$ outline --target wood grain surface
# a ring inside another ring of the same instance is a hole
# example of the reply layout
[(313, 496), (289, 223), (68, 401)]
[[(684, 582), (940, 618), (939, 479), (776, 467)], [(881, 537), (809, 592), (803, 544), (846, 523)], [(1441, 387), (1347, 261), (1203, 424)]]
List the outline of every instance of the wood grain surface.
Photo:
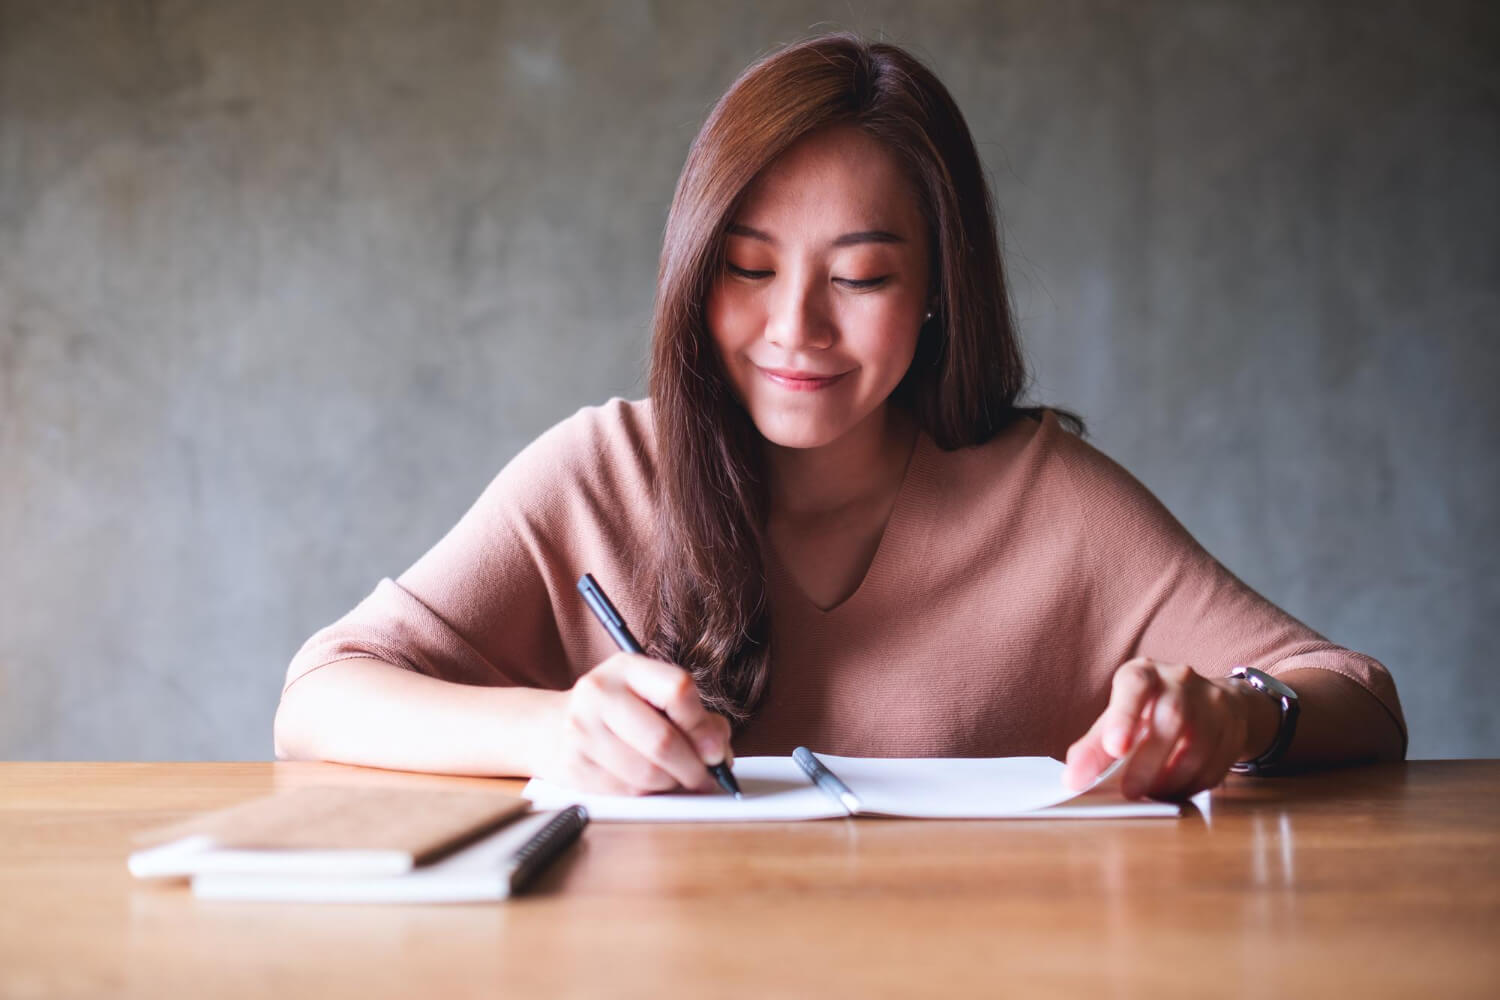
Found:
[(319, 784), (519, 789), (520, 782), (413, 775), (316, 763), (0, 763), (0, 997), (71, 996), (343, 998), (430, 996), (704, 997), (1005, 995), (1010, 996), (1500, 996), (1500, 761), (1431, 761), (1268, 779), (1231, 778), (1214, 796), (1210, 813), (1180, 819), (957, 821), (835, 820), (784, 824), (694, 825), (592, 824), (579, 844), (523, 897), (500, 905), (348, 906), (199, 902), (182, 886), (138, 883), (125, 870), (133, 833), (276, 790)]

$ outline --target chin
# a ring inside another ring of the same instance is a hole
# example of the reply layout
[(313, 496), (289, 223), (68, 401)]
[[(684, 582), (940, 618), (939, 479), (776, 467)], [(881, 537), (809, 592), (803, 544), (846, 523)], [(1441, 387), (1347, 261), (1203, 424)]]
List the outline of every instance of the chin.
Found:
[(842, 423), (836, 424), (807, 415), (782, 413), (758, 414), (752, 410), (750, 414), (752, 421), (761, 435), (767, 442), (780, 447), (796, 449), (815, 449), (833, 443), (847, 433), (850, 427)]

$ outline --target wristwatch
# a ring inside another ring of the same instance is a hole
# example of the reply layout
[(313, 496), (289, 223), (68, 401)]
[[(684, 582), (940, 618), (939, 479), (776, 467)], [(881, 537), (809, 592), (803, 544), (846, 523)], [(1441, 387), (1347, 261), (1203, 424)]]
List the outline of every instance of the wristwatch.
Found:
[(1257, 775), (1273, 769), (1288, 748), (1294, 736), (1299, 712), (1298, 696), (1291, 688), (1274, 677), (1258, 669), (1245, 667), (1235, 667), (1228, 676), (1241, 680), (1275, 700), (1280, 708), (1280, 721), (1276, 736), (1269, 749), (1253, 760), (1236, 762), (1230, 766), (1230, 772)]

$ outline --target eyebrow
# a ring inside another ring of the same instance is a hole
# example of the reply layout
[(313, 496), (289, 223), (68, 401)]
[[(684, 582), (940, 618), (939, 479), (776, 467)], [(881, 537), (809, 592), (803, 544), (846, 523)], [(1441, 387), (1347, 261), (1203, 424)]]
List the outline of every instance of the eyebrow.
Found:
[[(866, 243), (905, 243), (907, 239), (897, 234), (886, 230), (873, 229), (852, 232), (841, 235), (831, 242), (831, 246), (839, 248)], [(774, 245), (778, 242), (766, 232), (736, 223), (731, 223), (727, 229), (728, 234), (750, 238)]]

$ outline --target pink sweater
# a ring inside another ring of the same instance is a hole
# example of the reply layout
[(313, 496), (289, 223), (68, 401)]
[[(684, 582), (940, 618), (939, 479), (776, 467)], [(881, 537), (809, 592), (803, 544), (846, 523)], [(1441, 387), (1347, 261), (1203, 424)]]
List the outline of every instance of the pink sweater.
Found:
[[(816, 608), (773, 557), (767, 563), (774, 655), (768, 697), (734, 742), (737, 755), (786, 754), (799, 744), (833, 754), (907, 756), (1061, 755), (1107, 705), (1112, 673), (1138, 654), (1192, 666), (1205, 676), (1223, 675), (1240, 663), (1276, 673), (1309, 666), (1342, 673), (1378, 699), (1405, 736), (1405, 725), (1393, 681), (1380, 662), (1327, 641), (1255, 593), (1210, 556), (1139, 482), (1050, 418), (1021, 420), (984, 445), (946, 453), (921, 434), (875, 558), (857, 592), (829, 612)], [(506, 466), (454, 528), (397, 580), (383, 579), (357, 607), (307, 640), (288, 668), (287, 685), (322, 665), (350, 657), (373, 657), (442, 679), (476, 685), (519, 685), (561, 690), (615, 651), (574, 587), (581, 574), (592, 571), (636, 630), (645, 619), (636, 573), (653, 539), (654, 445), (650, 402), (616, 400), (580, 411), (545, 433)]]

